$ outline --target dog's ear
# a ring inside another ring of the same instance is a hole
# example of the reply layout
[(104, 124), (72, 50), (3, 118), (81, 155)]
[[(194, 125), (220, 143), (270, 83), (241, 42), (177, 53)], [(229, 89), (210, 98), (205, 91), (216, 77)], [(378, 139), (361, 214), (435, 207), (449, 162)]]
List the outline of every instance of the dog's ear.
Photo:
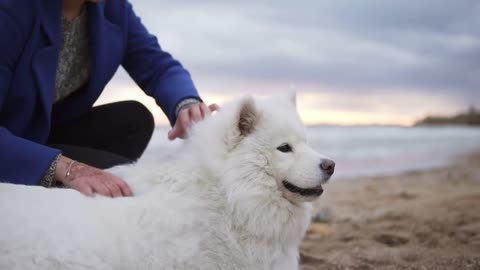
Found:
[(232, 128), (228, 128), (224, 138), (225, 143), (229, 151), (233, 149), (246, 137), (250, 134), (254, 132), (260, 117), (260, 113), (256, 106), (255, 101), (251, 95), (242, 99), (237, 107), (235, 112), (234, 125), (230, 126)]
[(246, 97), (241, 101), (240, 108), (238, 112), (238, 129), (241, 136), (246, 136), (250, 134), (254, 131), (256, 124), (258, 120), (259, 114), (256, 107), (254, 99), (251, 97)]
[(296, 91), (292, 91), (290, 92), (289, 92), (287, 96), (288, 98), (296, 108)]

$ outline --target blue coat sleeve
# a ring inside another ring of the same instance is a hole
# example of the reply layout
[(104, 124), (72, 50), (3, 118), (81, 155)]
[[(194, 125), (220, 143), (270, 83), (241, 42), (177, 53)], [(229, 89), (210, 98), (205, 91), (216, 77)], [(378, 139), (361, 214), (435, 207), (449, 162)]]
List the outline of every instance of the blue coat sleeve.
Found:
[(128, 73), (143, 90), (149, 95), (155, 98), (156, 102), (162, 109), (167, 116), (172, 126), (175, 124), (175, 106), (182, 100), (186, 98), (194, 98), (201, 100), (199, 96), (189, 73), (183, 68), (181, 64), (168, 53), (163, 51), (160, 47), (156, 37), (149, 33), (139, 18), (134, 12), (130, 3), (127, 3), (127, 24), (128, 32), (126, 53), (122, 64)]
[(54, 159), (60, 152), (59, 150), (35, 143), (13, 135), (4, 127), (0, 127), (0, 147), (1, 151), (0, 162), (0, 182), (7, 182), (16, 184), (33, 185), (38, 185), (41, 179)]
[[(14, 135), (5, 127), (0, 125), (0, 182), (7, 182), (19, 184), (34, 185), (38, 185), (40, 180), (53, 160), (61, 151), (54, 149), (35, 143)], [(14, 68), (17, 60), (23, 47), (27, 34), (26, 27), (20, 27), (20, 25), (16, 20), (12, 9), (20, 10), (15, 5), (22, 5), (29, 7), (25, 1), (9, 1), (0, 3), (0, 37), (8, 37), (8, 40), (2, 41), (0, 45), (0, 114), (4, 103), (8, 101), (7, 96), (10, 83)], [(20, 16), (29, 16), (24, 14)]]

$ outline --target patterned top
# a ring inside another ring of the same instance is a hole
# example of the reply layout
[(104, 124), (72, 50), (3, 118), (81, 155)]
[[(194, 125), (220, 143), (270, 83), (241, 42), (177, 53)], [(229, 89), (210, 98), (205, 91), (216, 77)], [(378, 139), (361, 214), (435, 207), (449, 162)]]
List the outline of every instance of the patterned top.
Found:
[(84, 86), (88, 82), (90, 70), (89, 39), (87, 13), (85, 8), (83, 8), (80, 15), (69, 22), (63, 15), (61, 20), (62, 38), (58, 64), (57, 66), (55, 84), (55, 103), (63, 99)]
[[(55, 103), (60, 101), (81, 88), (88, 82), (90, 70), (89, 39), (87, 15), (86, 8), (83, 8), (79, 16), (69, 22), (62, 14), (61, 22), (62, 38), (58, 64), (57, 66), (55, 82)], [(54, 178), (57, 162), (61, 155), (58, 155), (52, 162), (40, 181), (40, 185), (46, 187), (50, 187), (54, 185)]]

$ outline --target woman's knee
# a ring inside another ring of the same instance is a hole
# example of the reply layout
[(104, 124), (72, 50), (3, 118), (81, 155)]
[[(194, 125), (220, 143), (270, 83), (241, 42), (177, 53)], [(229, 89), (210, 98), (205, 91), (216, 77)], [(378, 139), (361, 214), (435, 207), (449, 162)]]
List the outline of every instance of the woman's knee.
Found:
[(147, 107), (141, 103), (137, 101), (124, 101), (119, 104), (122, 108), (123, 115), (121, 117), (127, 120), (128, 129), (133, 132), (139, 132), (148, 134), (152, 135), (155, 125), (153, 114), (149, 111)]

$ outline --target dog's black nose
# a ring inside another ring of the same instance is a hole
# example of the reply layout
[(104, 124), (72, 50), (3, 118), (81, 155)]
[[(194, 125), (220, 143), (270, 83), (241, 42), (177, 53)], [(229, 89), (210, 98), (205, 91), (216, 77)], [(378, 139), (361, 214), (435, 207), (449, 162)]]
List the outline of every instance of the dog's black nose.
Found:
[(320, 169), (326, 173), (330, 175), (333, 175), (335, 167), (335, 162), (329, 159), (323, 159), (320, 165)]

